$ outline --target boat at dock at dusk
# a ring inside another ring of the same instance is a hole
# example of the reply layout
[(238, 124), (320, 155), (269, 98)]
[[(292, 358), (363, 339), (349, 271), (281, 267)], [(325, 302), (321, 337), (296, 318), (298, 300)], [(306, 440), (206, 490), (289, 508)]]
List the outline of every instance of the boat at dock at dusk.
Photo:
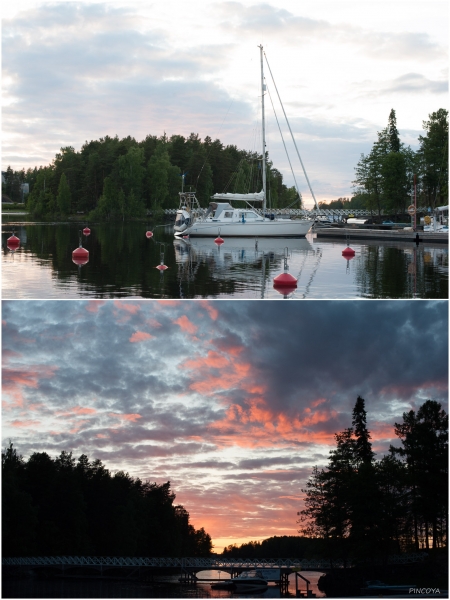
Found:
[[(263, 59), (264, 54), (262, 44), (260, 47), (261, 83), (262, 142), (260, 163), (262, 178), (262, 191), (253, 193), (218, 193), (211, 197), (212, 201), (206, 211), (202, 210), (194, 192), (180, 192), (180, 205), (176, 215), (174, 230), (176, 236), (183, 235), (208, 237), (227, 236), (262, 237), (304, 237), (312, 227), (315, 219), (309, 218), (281, 218), (273, 214), (267, 214), (268, 206), (267, 200), (268, 196), (266, 172), (266, 152), (264, 99), (267, 89), (264, 76)], [(246, 204), (247, 208), (234, 208), (229, 202), (238, 201)], [(262, 202), (262, 210), (256, 209), (252, 203)], [(302, 163), (303, 170), (315, 202), (318, 207)], [(297, 201), (301, 198), (297, 189), (298, 196)]]

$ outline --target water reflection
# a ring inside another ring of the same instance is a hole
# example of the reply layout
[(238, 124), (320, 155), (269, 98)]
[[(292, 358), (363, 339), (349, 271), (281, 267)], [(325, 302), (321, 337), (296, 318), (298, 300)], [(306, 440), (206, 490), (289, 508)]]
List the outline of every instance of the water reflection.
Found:
[[(95, 580), (69, 579), (39, 580), (34, 578), (24, 579), (2, 579), (2, 598), (9, 598), (225, 598), (270, 598), (295, 597), (295, 574), (290, 574), (289, 579), (289, 587), (288, 594), (281, 595), (279, 587), (273, 584), (269, 585), (267, 590), (260, 594), (234, 593), (221, 590), (213, 590), (209, 583), (200, 583), (196, 585), (182, 586), (178, 583), (178, 577), (169, 577), (158, 579), (152, 582), (147, 582), (116, 580)], [(318, 590), (317, 584), (321, 572), (302, 571), (302, 575), (311, 582), (310, 590), (318, 597), (324, 597), (323, 593)], [(209, 578), (218, 577), (218, 571), (204, 571), (199, 573), (199, 577)], [(221, 572), (221, 578), (229, 577), (227, 573)], [(304, 586), (301, 591), (305, 592)]]
[[(74, 263), (72, 253), (79, 245), (79, 232), (83, 226), (76, 223), (12, 223), (3, 225), (2, 243), (3, 253), (3, 299), (26, 298), (231, 298), (280, 299), (284, 296), (273, 288), (273, 279), (283, 271), (283, 256), (288, 247), (289, 272), (298, 279), (297, 288), (287, 295), (293, 299), (402, 298), (448, 298), (448, 245), (416, 245), (412, 243), (376, 242), (363, 243), (351, 241), (356, 255), (350, 261), (341, 255), (346, 242), (308, 236), (300, 239), (226, 238), (224, 244), (218, 246), (209, 238), (174, 239), (172, 226), (154, 228), (154, 237), (146, 238), (147, 225), (143, 223), (90, 225), (90, 236), (82, 236), (82, 244), (89, 252), (89, 260)], [(7, 243), (13, 229), (21, 242), (17, 250), (9, 249)], [(168, 268), (159, 272), (157, 267), (162, 261)]]

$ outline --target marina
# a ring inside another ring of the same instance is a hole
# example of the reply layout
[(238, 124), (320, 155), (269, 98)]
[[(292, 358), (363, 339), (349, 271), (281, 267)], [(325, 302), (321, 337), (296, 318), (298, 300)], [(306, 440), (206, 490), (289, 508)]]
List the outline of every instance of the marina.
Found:
[[(90, 235), (81, 235), (81, 243), (87, 253), (84, 258), (74, 260), (73, 253), (80, 245), (80, 235), (85, 223), (42, 223), (11, 220), (2, 225), (2, 291), (4, 299), (39, 298), (165, 298), (193, 299), (197, 298), (278, 299), (427, 298), (448, 299), (448, 245), (436, 240), (433, 234), (420, 234), (422, 241), (418, 243), (402, 236), (393, 240), (357, 239), (352, 231), (349, 237), (334, 237), (324, 229), (300, 238), (223, 237), (223, 243), (217, 244), (212, 237), (174, 238), (172, 225), (154, 226), (143, 223), (115, 224), (90, 224)], [(289, 272), (297, 281), (294, 290), (279, 290), (274, 288), (274, 279), (283, 272), (286, 253)], [(14, 231), (18, 242), (14, 248), (8, 241)], [(354, 252), (352, 256), (343, 256), (349, 242)], [(150, 239), (145, 235), (151, 228), (155, 232)]]

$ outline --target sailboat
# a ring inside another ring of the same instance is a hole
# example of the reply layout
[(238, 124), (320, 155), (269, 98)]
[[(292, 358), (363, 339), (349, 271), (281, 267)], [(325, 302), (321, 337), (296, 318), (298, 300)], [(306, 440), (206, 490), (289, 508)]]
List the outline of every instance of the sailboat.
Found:
[[(215, 237), (223, 235), (229, 237), (304, 237), (310, 229), (314, 221), (310, 219), (303, 219), (277, 218), (273, 215), (266, 215), (266, 158), (264, 97), (266, 87), (264, 83), (263, 56), (263, 46), (260, 44), (261, 74), (262, 120), (262, 171), (263, 189), (258, 193), (241, 194), (223, 193), (213, 195), (207, 211), (202, 210), (194, 192), (180, 192), (180, 205), (176, 215), (174, 229), (175, 235), (206, 237)], [(246, 202), (247, 208), (236, 208), (230, 203), (234, 201)], [(262, 203), (262, 210), (255, 209), (252, 203)]]

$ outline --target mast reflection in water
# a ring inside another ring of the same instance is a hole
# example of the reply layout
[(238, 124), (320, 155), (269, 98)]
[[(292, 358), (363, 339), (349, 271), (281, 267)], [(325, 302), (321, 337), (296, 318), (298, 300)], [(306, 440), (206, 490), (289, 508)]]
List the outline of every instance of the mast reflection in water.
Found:
[[(285, 247), (289, 255), (289, 272), (298, 279), (297, 288), (285, 297), (296, 299), (407, 298), (448, 299), (448, 246), (443, 244), (428, 245), (409, 243), (350, 241), (356, 257), (348, 261), (341, 255), (347, 244), (343, 241), (316, 239), (313, 234), (298, 239), (280, 238), (226, 238), (223, 245), (215, 245), (213, 238), (174, 239), (172, 226), (154, 228), (154, 236), (150, 239), (145, 236), (148, 227), (145, 223), (113, 224), (90, 224), (91, 235), (83, 238), (82, 244), (89, 252), (89, 262), (81, 267), (72, 262), (72, 252), (79, 245), (78, 234), (81, 224), (4, 223), (2, 237), (3, 260), (2, 282), (4, 299), (32, 298), (213, 298), (284, 299), (273, 287), (273, 279), (282, 272)], [(13, 253), (6, 244), (13, 227), (20, 240), (20, 247)], [(161, 251), (168, 269), (161, 273), (155, 268), (161, 263)]]

